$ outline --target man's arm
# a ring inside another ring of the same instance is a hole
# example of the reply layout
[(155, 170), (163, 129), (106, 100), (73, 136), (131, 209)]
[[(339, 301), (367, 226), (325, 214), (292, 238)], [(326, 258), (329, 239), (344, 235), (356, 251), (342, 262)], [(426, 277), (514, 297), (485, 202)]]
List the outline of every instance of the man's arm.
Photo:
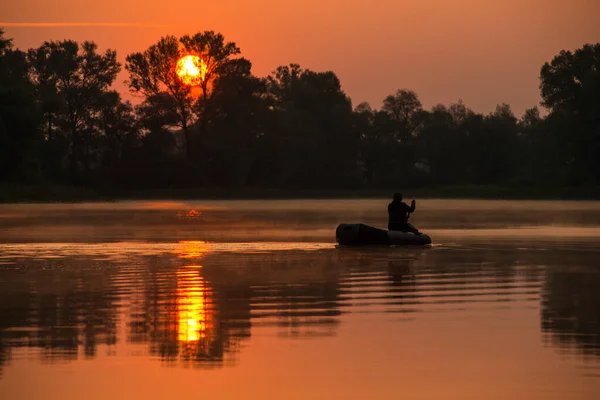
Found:
[(410, 214), (411, 213), (414, 211), (414, 207), (410, 206), (409, 207), (406, 203), (402, 202), (399, 206), (402, 211), (402, 212)]
[(409, 212), (412, 213), (415, 211), (416, 207), (416, 201), (413, 199), (411, 203), (410, 209)]

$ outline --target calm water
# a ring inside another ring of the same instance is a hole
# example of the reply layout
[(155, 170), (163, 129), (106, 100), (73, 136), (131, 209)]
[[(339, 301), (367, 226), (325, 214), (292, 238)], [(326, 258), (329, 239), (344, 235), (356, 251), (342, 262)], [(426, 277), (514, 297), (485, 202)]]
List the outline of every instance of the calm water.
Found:
[(336, 248), (334, 230), (339, 222), (363, 222), (384, 228), (387, 200), (128, 202), (61, 205), (0, 205), (0, 399), (210, 398), (215, 399), (444, 399), (599, 399), (600, 393), (600, 202), (420, 201), (412, 222), (431, 236), (435, 244), (428, 248)]

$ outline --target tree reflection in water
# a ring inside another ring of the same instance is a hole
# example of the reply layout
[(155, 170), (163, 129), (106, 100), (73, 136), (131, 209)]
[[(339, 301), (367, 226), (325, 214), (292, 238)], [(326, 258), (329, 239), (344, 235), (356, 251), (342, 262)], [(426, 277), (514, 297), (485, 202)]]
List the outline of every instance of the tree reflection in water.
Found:
[[(314, 251), (235, 252), (211, 253), (204, 242), (181, 242), (174, 254), (134, 255), (104, 259), (97, 254), (43, 259), (25, 258), (0, 266), (0, 369), (14, 357), (16, 349), (28, 348), (49, 363), (95, 357), (100, 347), (114, 354), (117, 342), (132, 346), (142, 346), (149, 355), (157, 357), (166, 365), (189, 367), (217, 367), (234, 363), (253, 330), (262, 327), (274, 328), (278, 336), (297, 338), (335, 335), (344, 313), (419, 312), (457, 306), (467, 310), (470, 305), (526, 301), (535, 304), (541, 295), (541, 328), (549, 344), (565, 351), (600, 357), (599, 274), (591, 266), (593, 261), (556, 254), (498, 251), (484, 249), (464, 251), (448, 249), (414, 250), (333, 249)], [(563, 267), (579, 262), (589, 268)]]
[(544, 285), (541, 302), (541, 328), (547, 342), (564, 352), (578, 352), (585, 356), (600, 357), (600, 272), (596, 267), (590, 268), (574, 268), (564, 267), (550, 269)]

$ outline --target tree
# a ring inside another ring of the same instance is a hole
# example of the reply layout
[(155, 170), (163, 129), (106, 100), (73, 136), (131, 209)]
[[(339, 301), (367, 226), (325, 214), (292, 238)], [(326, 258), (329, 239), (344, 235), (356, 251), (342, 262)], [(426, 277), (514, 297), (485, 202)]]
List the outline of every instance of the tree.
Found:
[(396, 135), (396, 139), (401, 142), (407, 142), (414, 133), (415, 135), (418, 124), (418, 116), (422, 109), (422, 105), (415, 92), (411, 90), (403, 89), (398, 89), (394, 95), (390, 95), (385, 98), (383, 104), (382, 111), (388, 113), (393, 121), (398, 125), (398, 132)]
[(8, 51), (12, 50), (13, 44), (13, 40), (8, 38), (4, 38), (4, 29), (0, 27), (0, 54), (4, 56)]
[(475, 113), (465, 105), (461, 98), (457, 103), (451, 104), (448, 109), (450, 115), (452, 119), (452, 124), (456, 127), (460, 126), (465, 123), (468, 119), (474, 117)]
[(163, 108), (176, 117), (176, 120), (171, 119), (183, 133), (185, 142), (185, 153), (190, 157), (190, 150), (189, 146), (191, 125), (197, 120), (192, 108), (194, 100), (192, 93), (192, 87), (183, 83), (176, 74), (176, 62), (184, 55), (178, 40), (175, 36), (167, 36), (162, 38), (155, 44), (150, 46), (146, 51), (130, 54), (126, 58), (126, 69), (129, 73), (129, 79), (128, 83), (132, 92), (142, 94), (145, 98), (146, 105), (158, 108)]
[(401, 157), (401, 149), (402, 145), (397, 139), (396, 123), (389, 114), (383, 111), (375, 111), (366, 109), (360, 112), (355, 112), (355, 123), (359, 133), (360, 143), (360, 161), (364, 180), (367, 185), (373, 187), (386, 187), (401, 186), (406, 184), (407, 171), (404, 164), (411, 162)]
[(355, 107), (354, 112), (358, 113), (359, 114), (373, 114), (374, 111), (368, 102), (361, 102)]
[(560, 110), (579, 115), (585, 118), (594, 118), (596, 124), (600, 118), (600, 43), (593, 45), (587, 44), (573, 52), (562, 50), (550, 63), (546, 62), (541, 69), (540, 78), (540, 86), (543, 105), (555, 111)]
[[(423, 161), (431, 175), (429, 180), (437, 184), (455, 184), (464, 182), (468, 177), (468, 166), (465, 144), (466, 140), (462, 127), (466, 119), (462, 119), (463, 107), (453, 105), (449, 108), (439, 103), (425, 114), (423, 126), (418, 138), (419, 148), (421, 153), (419, 158)], [(462, 116), (455, 119), (452, 110), (457, 114)]]
[(518, 121), (508, 104), (498, 104), (494, 113), (490, 113), (484, 120), (484, 127), (479, 148), (475, 150), (481, 155), (480, 164), (480, 183), (505, 183), (511, 178), (513, 173), (519, 170), (516, 156), (518, 152), (517, 140), (518, 130)]
[[(572, 183), (600, 183), (600, 161), (598, 155), (600, 151), (600, 42), (593, 45), (587, 44), (573, 52), (563, 50), (550, 62), (543, 65), (540, 75), (540, 87), (543, 100), (542, 104), (551, 109), (550, 119), (558, 122), (553, 126), (547, 125), (544, 129), (550, 134), (559, 135), (552, 138), (560, 148), (555, 150), (570, 171), (568, 181)], [(556, 131), (557, 126), (564, 126), (565, 131)]]
[[(191, 36), (185, 35), (178, 39), (174, 36), (166, 36), (143, 52), (134, 53), (127, 56), (126, 67), (130, 77), (128, 82), (131, 90), (135, 93), (140, 93), (151, 103), (161, 102), (162, 106), (177, 117), (177, 126), (183, 133), (186, 156), (191, 159), (193, 152), (193, 127), (199, 122), (197, 130), (201, 137), (204, 133), (210, 117), (211, 90), (220, 68), (235, 55), (239, 54), (240, 50), (233, 42), (225, 42), (223, 35), (210, 31), (204, 31)], [(206, 67), (206, 74), (200, 86), (201, 95), (197, 96), (193, 87), (185, 84), (179, 78), (176, 71), (177, 61), (182, 57), (189, 54), (199, 56)]]
[(543, 119), (540, 115), (540, 112), (537, 106), (527, 109), (526, 109), (519, 123), (523, 127), (528, 129), (535, 127), (539, 125)]
[(401, 121), (409, 121), (414, 118), (414, 117), (418, 111), (422, 110), (422, 105), (414, 91), (405, 89), (398, 89), (394, 95), (390, 95), (385, 98), (383, 104), (382, 111), (392, 115), (394, 120)]
[(102, 163), (103, 167), (112, 170), (114, 175), (120, 173), (119, 168), (122, 164), (124, 158), (138, 145), (139, 133), (134, 114), (133, 107), (130, 102), (122, 102), (119, 94), (115, 93), (103, 97), (105, 102), (100, 109), (99, 127), (103, 133), (105, 143), (103, 146)]
[(544, 160), (549, 156), (549, 140), (541, 135), (541, 131), (544, 121), (537, 106), (526, 109), (518, 123), (518, 138), (517, 143), (518, 147), (518, 151), (515, 157), (517, 161), (519, 173), (518, 180), (521, 184), (531, 184), (542, 181), (544, 176), (549, 169)]
[(210, 119), (209, 112), (211, 105), (211, 89), (218, 78), (220, 72), (225, 72), (224, 67), (231, 65), (232, 57), (238, 55), (241, 51), (234, 42), (226, 42), (222, 34), (211, 31), (199, 32), (192, 36), (186, 35), (180, 38), (186, 52), (200, 57), (206, 66), (205, 76), (201, 83), (202, 96), (196, 100), (195, 110), (200, 120), (199, 132), (202, 136), (205, 132), (206, 126)]
[(279, 156), (276, 161), (279, 165), (281, 173), (277, 181), (282, 184), (310, 187), (327, 186), (346, 186), (357, 181), (358, 175), (358, 136), (352, 125), (352, 114), (351, 101), (342, 90), (338, 77), (332, 71), (318, 72), (303, 69), (297, 64), (278, 67), (267, 79), (268, 90), (273, 102), (278, 136), (273, 139), (273, 149)]
[(12, 40), (4, 37), (4, 32), (0, 28), (0, 177), (1, 181), (10, 180), (20, 180), (32, 178), (38, 168), (38, 153), (42, 139), (39, 128), (41, 117), (36, 103), (33, 86), (28, 74), (29, 68), (25, 53), (19, 50), (13, 49)]
[(262, 174), (269, 174), (266, 170), (257, 171), (257, 167), (268, 155), (261, 146), (263, 137), (272, 133), (272, 112), (269, 108), (270, 100), (266, 94), (266, 81), (251, 75), (251, 62), (242, 58), (230, 60), (222, 64), (218, 71), (218, 77), (215, 81), (212, 93), (210, 120), (206, 128), (205, 138), (201, 154), (213, 182), (219, 185), (245, 185), (262, 181)]
[(374, 111), (366, 109), (361, 111), (363, 124), (366, 116), (370, 126), (369, 130), (363, 128), (361, 158), (366, 183), (371, 186), (389, 187), (413, 185), (412, 180), (416, 158), (414, 143), (422, 117), (422, 107), (415, 92), (406, 89), (396, 90), (395, 95), (390, 95), (385, 98), (381, 110)]
[(98, 52), (97, 46), (94, 42), (86, 41), (81, 44), (70, 40), (46, 42), (38, 48), (30, 50), (28, 56), (33, 69), (33, 75), (44, 111), (47, 141), (53, 141), (56, 136), (62, 136), (68, 148), (66, 152), (69, 156), (68, 164), (71, 178), (79, 180), (90, 167), (94, 160), (93, 142), (99, 134), (102, 110), (107, 101), (107, 96), (115, 98), (115, 92), (109, 89), (120, 69), (120, 65), (116, 59), (116, 51), (108, 49), (102, 54)]

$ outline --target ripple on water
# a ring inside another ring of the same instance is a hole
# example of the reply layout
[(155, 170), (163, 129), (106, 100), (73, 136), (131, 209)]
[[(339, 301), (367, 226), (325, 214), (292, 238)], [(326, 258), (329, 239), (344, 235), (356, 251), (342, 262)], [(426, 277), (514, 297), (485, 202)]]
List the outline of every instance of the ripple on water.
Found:
[[(85, 232), (81, 243), (58, 236), (46, 242), (0, 243), (0, 386), (8, 383), (21, 370), (30, 379), (36, 379), (38, 363), (54, 366), (44, 370), (56, 383), (65, 381), (53, 368), (60, 364), (64, 371), (85, 375), (91, 370), (117, 371), (130, 379), (128, 370), (151, 371), (157, 365), (182, 368), (218, 368), (224, 375), (232, 368), (240, 368), (239, 374), (256, 379), (257, 373), (275, 364), (279, 370), (317, 382), (329, 369), (342, 377), (344, 386), (377, 375), (382, 387), (411, 386), (397, 384), (401, 375), (421, 390), (450, 381), (447, 390), (458, 387), (455, 382), (484, 383), (486, 392), (493, 385), (497, 393), (508, 393), (516, 381), (533, 393), (541, 387), (548, 393), (573, 393), (573, 385), (591, 387), (599, 377), (600, 348), (598, 248), (591, 239), (600, 237), (595, 227), (569, 228), (454, 229), (429, 221), (435, 244), (429, 248), (337, 248), (328, 230), (320, 225), (277, 240), (265, 239), (286, 225), (274, 226), (269, 218), (269, 234), (252, 236), (252, 224), (247, 224), (245, 233), (230, 240), (178, 240), (205, 236), (191, 228), (183, 233), (161, 232), (173, 239), (150, 241), (128, 233), (102, 241), (88, 241), (93, 229)], [(153, 217), (159, 220), (183, 206), (178, 203), (165, 205), (169, 211)], [(167, 385), (180, 376), (162, 368)], [(297, 205), (285, 204), (276, 211), (289, 214)], [(300, 236), (317, 231), (317, 239), (299, 240)], [(106, 209), (98, 207), (92, 219), (100, 220)], [(144, 213), (156, 206), (150, 203), (136, 206)], [(203, 382), (203, 387), (222, 376), (216, 373)], [(206, 207), (206, 219), (220, 211)], [(359, 371), (362, 379), (354, 379), (346, 371)], [(348, 208), (358, 213), (363, 207), (357, 202)], [(224, 227), (215, 237), (228, 237)], [(499, 215), (490, 216), (498, 224)], [(257, 202), (251, 206), (262, 211)]]

